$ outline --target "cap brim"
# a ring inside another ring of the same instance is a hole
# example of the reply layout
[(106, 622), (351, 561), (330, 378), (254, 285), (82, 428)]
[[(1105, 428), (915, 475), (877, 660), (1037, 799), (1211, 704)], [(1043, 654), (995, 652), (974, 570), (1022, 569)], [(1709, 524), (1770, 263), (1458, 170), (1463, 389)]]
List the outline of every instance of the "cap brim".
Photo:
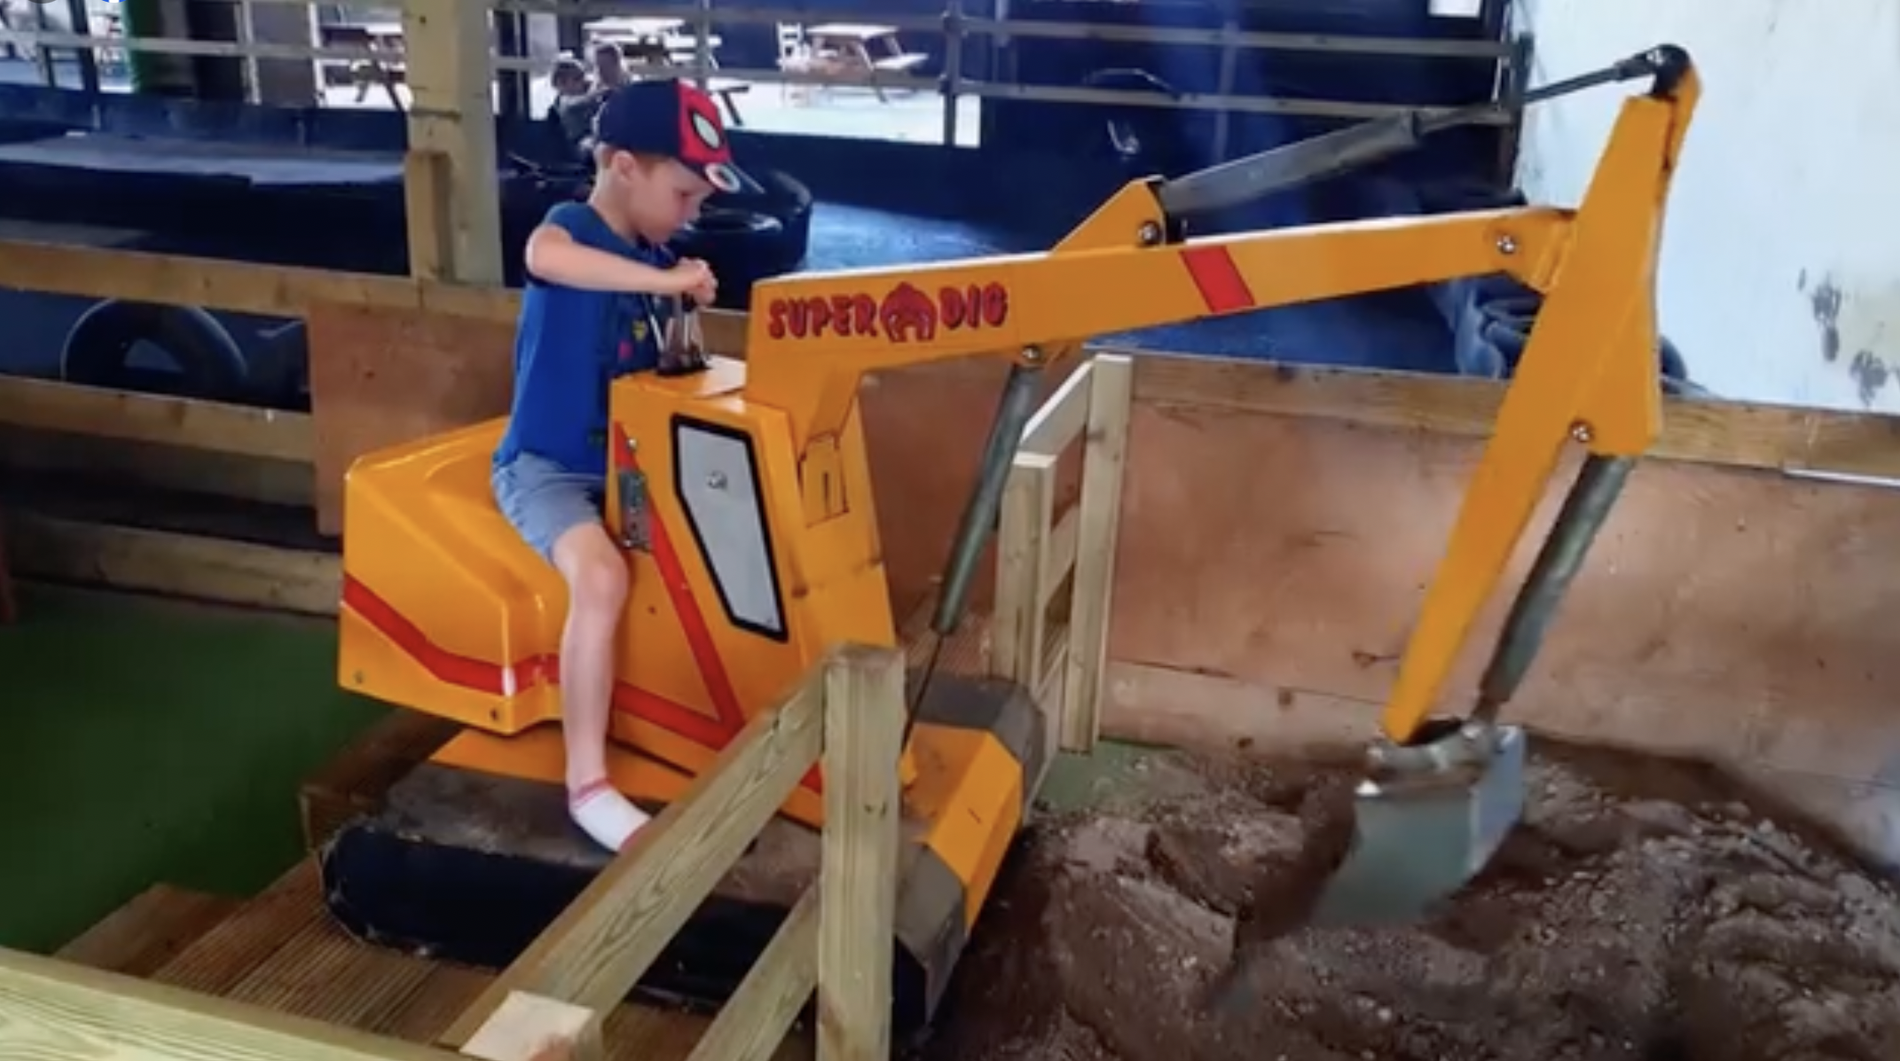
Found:
[(765, 193), (765, 188), (738, 166), (728, 162), (716, 162), (697, 167), (698, 172), (719, 191), (730, 194), (760, 195)]

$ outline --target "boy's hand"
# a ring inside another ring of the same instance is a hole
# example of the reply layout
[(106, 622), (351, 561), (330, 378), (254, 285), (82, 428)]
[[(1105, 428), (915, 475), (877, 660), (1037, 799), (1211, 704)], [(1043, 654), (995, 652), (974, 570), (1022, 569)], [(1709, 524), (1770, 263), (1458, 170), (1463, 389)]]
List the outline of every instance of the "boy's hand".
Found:
[(709, 265), (703, 260), (691, 258), (682, 258), (667, 272), (676, 285), (674, 293), (689, 296), (700, 306), (709, 306), (716, 296), (717, 282)]

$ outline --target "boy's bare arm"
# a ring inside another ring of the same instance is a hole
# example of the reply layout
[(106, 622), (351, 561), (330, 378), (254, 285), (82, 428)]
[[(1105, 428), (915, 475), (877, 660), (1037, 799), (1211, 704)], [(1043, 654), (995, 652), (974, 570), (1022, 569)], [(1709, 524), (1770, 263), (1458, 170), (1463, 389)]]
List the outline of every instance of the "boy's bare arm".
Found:
[(525, 266), (531, 274), (547, 282), (584, 290), (665, 295), (686, 293), (698, 279), (687, 270), (665, 270), (619, 255), (586, 246), (573, 239), (570, 233), (556, 225), (544, 224), (537, 227), (528, 240), (525, 251)]

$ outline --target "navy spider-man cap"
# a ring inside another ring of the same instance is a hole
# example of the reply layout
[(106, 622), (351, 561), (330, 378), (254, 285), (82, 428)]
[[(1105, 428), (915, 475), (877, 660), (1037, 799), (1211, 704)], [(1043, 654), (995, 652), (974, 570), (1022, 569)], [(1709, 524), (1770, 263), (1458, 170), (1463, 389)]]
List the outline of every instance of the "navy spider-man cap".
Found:
[(714, 98), (689, 83), (671, 79), (637, 81), (615, 88), (607, 95), (595, 117), (595, 141), (604, 146), (636, 153), (673, 158), (702, 176), (718, 190), (729, 192), (759, 192), (760, 186), (734, 164), (725, 128)]

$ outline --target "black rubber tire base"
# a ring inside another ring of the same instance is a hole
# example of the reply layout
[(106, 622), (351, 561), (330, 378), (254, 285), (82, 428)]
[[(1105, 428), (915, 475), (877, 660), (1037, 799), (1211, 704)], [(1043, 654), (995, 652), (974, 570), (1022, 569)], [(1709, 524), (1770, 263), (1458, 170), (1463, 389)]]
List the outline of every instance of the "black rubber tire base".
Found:
[[(392, 788), (382, 812), (347, 823), (317, 855), (328, 912), (351, 934), (368, 942), (438, 959), (500, 971), (511, 963), (580, 895), (609, 860), (566, 817), (564, 791), (557, 786), (427, 762)], [(807, 883), (816, 878), (818, 839), (813, 831), (776, 818), (664, 950), (628, 998), (710, 1011), (726, 1000), (748, 973)], [(925, 973), (916, 958), (895, 941), (893, 1034), (903, 1039), (923, 1030)]]

